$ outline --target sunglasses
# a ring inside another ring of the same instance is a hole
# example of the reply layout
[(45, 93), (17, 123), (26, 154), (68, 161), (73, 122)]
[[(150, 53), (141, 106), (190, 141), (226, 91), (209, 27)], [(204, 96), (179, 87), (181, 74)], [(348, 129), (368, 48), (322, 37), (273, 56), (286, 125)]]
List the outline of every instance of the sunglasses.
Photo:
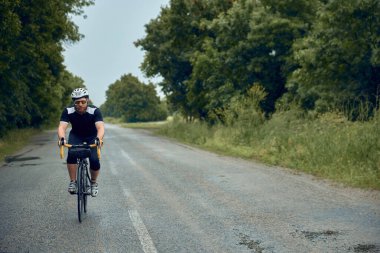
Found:
[(75, 105), (83, 104), (83, 105), (88, 103), (86, 102), (88, 101), (84, 100), (82, 101), (75, 101)]

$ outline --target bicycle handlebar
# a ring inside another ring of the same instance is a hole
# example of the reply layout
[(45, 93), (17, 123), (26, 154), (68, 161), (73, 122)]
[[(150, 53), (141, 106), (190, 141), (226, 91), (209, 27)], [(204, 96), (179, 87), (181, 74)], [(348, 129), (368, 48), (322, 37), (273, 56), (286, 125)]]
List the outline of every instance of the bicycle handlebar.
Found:
[(60, 156), (62, 160), (64, 156), (64, 147), (68, 148), (75, 147), (87, 147), (92, 148), (97, 147), (97, 154), (100, 161), (101, 157), (101, 150), (100, 146), (99, 146), (95, 144), (83, 144), (77, 145), (70, 144), (66, 144), (58, 146), (60, 147)]

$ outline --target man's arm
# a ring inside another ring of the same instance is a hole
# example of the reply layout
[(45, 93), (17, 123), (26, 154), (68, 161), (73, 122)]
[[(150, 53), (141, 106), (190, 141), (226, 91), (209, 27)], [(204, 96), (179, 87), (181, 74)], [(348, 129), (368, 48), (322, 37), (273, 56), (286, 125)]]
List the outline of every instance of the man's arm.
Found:
[(95, 123), (95, 124), (97, 131), (97, 137), (101, 140), (103, 139), (105, 131), (104, 128), (104, 123), (103, 121), (99, 121)]
[(58, 137), (60, 141), (62, 139), (60, 138), (65, 138), (66, 132), (66, 130), (68, 126), (68, 122), (65, 122), (61, 121), (58, 127)]

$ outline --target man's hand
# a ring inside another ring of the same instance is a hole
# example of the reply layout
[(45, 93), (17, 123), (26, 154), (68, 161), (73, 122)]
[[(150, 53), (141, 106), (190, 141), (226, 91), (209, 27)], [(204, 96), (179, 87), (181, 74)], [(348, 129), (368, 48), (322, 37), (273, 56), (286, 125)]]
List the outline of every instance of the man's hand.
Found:
[(65, 143), (66, 145), (66, 141), (65, 138), (62, 137), (58, 142), (58, 145), (59, 147), (64, 145)]
[(95, 143), (98, 147), (102, 147), (103, 143), (103, 141), (97, 137), (96, 136), (94, 143), (95, 141)]

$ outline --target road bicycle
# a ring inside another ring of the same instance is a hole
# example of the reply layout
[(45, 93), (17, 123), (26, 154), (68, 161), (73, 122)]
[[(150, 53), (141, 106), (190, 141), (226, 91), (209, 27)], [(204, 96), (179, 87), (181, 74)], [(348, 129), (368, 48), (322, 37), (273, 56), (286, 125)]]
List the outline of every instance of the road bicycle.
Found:
[(60, 146), (60, 155), (62, 160), (64, 156), (64, 147), (70, 148), (69, 149), (68, 153), (77, 159), (77, 171), (76, 175), (77, 183), (77, 192), (76, 190), (77, 199), (78, 219), (80, 223), (84, 219), (87, 212), (87, 196), (91, 194), (91, 183), (90, 185), (91, 177), (89, 171), (89, 163), (88, 159), (91, 155), (91, 148), (97, 148), (97, 153), (100, 160), (100, 146), (94, 144), (90, 144), (84, 143), (79, 145), (65, 144)]

